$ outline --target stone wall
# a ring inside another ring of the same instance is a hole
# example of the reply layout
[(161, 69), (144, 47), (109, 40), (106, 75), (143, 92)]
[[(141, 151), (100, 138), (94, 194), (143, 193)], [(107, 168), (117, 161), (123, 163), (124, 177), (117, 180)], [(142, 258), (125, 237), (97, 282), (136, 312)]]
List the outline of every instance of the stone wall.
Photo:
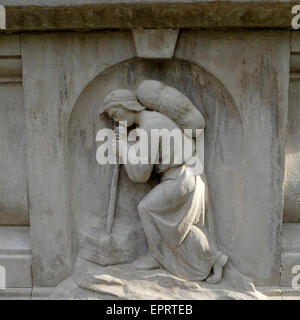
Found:
[(28, 225), (29, 221), (27, 196), (26, 169), (24, 129), (25, 128), (23, 95), (22, 78), (22, 67), (19, 36), (2, 36), (0, 42), (0, 92), (1, 100), (0, 117), (1, 121), (0, 130), (0, 153), (2, 156), (0, 164), (0, 225)]

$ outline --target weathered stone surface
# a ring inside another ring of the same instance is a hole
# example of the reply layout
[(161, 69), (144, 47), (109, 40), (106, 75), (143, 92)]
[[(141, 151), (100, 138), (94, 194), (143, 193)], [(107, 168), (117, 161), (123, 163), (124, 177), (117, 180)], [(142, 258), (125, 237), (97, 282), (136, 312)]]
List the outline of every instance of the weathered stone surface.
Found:
[(0, 225), (29, 225), (27, 193), (27, 181), (25, 151), (24, 126), (25, 128), (24, 117), (22, 74), (20, 51), (20, 40), (18, 36), (2, 36), (0, 38), (0, 142), (0, 207)]
[(111, 123), (98, 120), (99, 107), (106, 94), (117, 88), (135, 89), (143, 79), (157, 79), (177, 88), (189, 97), (207, 119), (207, 130), (205, 146), (205, 164), (212, 195), (212, 214), (216, 225), (215, 238), (220, 247), (240, 271), (254, 278), (256, 285), (279, 285), (280, 247), (280, 230), (282, 218), (282, 191), (288, 76), (289, 36), (283, 32), (181, 32), (174, 60), (162, 62), (138, 61), (130, 32), (76, 34), (22, 35), (23, 68), (25, 93), (27, 154), (31, 210), (34, 276), (38, 286), (53, 286), (69, 274), (76, 251), (71, 243), (78, 242), (78, 248), (85, 258), (98, 255), (98, 263), (107, 264), (129, 262), (145, 252), (147, 248), (136, 210), (137, 204), (151, 185), (146, 184), (138, 188), (121, 172), (120, 190), (114, 227), (111, 237), (104, 234), (111, 177), (111, 168), (98, 166), (95, 158), (96, 150), (95, 135), (99, 128), (109, 127)]
[(172, 59), (179, 31), (180, 30), (165, 29), (135, 29), (132, 31), (136, 49), (137, 49), (137, 56), (142, 58), (165, 59)]
[[(235, 115), (235, 108), (230, 97), (219, 81), (196, 65), (191, 65), (187, 62), (182, 60), (158, 61), (132, 59), (116, 65), (103, 74), (99, 74), (83, 91), (74, 108), (70, 124), (70, 145), (71, 201), (72, 209), (78, 220), (80, 241), (82, 249), (81, 256), (102, 264), (116, 263), (116, 261), (129, 262), (138, 256), (146, 253), (145, 241), (139, 220), (137, 208), (140, 201), (155, 184), (155, 180), (144, 184), (136, 184), (129, 179), (126, 173), (122, 169), (119, 183), (119, 195), (112, 234), (108, 236), (105, 232), (106, 217), (108, 209), (109, 197), (109, 188), (104, 188), (103, 184), (110, 187), (111, 175), (109, 166), (99, 166), (95, 160), (97, 145), (92, 142), (95, 138), (95, 133), (100, 129), (111, 125), (108, 121), (99, 121), (96, 116), (100, 111), (99, 101), (103, 101), (104, 97), (115, 88), (127, 88), (135, 90), (136, 86), (144, 79), (158, 79), (180, 90), (191, 97), (196, 106), (202, 111), (214, 113), (216, 106), (220, 106), (223, 117), (229, 119)], [(227, 136), (230, 142), (227, 146), (229, 154), (233, 149), (238, 151), (240, 146), (240, 136), (228, 126), (222, 126), (222, 133)], [(235, 125), (235, 130), (242, 130), (237, 119), (231, 120)], [(215, 144), (209, 133), (207, 144)], [(91, 212), (95, 213), (88, 216), (84, 212)], [(134, 239), (135, 247), (129, 240)], [(126, 224), (126, 221), (133, 221), (135, 222)], [(89, 181), (88, 186), (83, 182)], [(202, 86), (196, 86), (199, 82)], [(201, 97), (205, 97), (202, 101)]]
[(8, 288), (4, 290), (0, 290), (0, 300), (31, 300), (31, 298), (32, 288)]
[(6, 27), (6, 11), (4, 7), (2, 5), (0, 8), (0, 30), (3, 29), (7, 28)]
[(41, 287), (35, 286), (32, 288), (32, 292), (31, 296), (32, 300), (47, 300), (53, 293), (55, 289), (55, 287)]
[[(282, 32), (228, 32), (224, 33), (187, 31), (182, 33), (179, 39), (175, 57), (194, 62), (202, 66), (219, 80), (229, 92), (237, 109), (232, 115), (237, 123), (230, 125), (226, 119), (223, 127), (238, 131), (237, 122), (242, 126), (242, 130), (236, 133), (240, 138), (240, 146), (229, 148), (226, 134), (218, 133), (225, 115), (219, 116), (217, 112), (210, 112), (210, 108), (204, 114), (207, 119), (206, 143), (205, 164), (211, 192), (216, 228), (215, 233), (222, 250), (231, 257), (234, 264), (241, 271), (254, 278), (256, 285), (278, 285), (280, 276), (280, 231), (282, 220), (283, 181), (286, 115), (289, 74), (289, 34)], [(211, 101), (204, 101), (202, 97), (203, 104), (207, 106), (215, 104)], [(210, 145), (210, 135), (214, 144)], [(193, 92), (187, 95), (193, 98)], [(223, 147), (217, 145), (224, 142)]]
[(284, 194), (284, 222), (291, 223), (296, 222), (300, 222), (300, 190), (299, 192), (300, 184), (300, 168), (298, 151), (299, 149), (300, 134), (299, 127), (300, 119), (298, 110), (300, 98), (299, 92), (300, 88), (300, 79), (295, 78), (293, 74), (294, 79), (291, 79), (289, 91), (289, 99), (288, 118), (287, 133), (286, 156), (286, 164)]
[[(0, 265), (4, 266), (6, 270), (6, 288), (32, 288), (31, 260), (31, 254), (30, 239), (29, 228), (25, 227), (14, 227), (0, 226)], [(1, 293), (0, 298), (1, 300)]]
[[(282, 242), (281, 265), (281, 286), (287, 288), (292, 289), (292, 280), (296, 275), (299, 271), (299, 270), (295, 273), (291, 272), (294, 266), (300, 265), (300, 236), (299, 238), (300, 230), (300, 223), (287, 223), (283, 224), (282, 233)], [(298, 284), (298, 281), (295, 283)]]
[(1, 35), (0, 38), (0, 55), (3, 56), (10, 56), (10, 57), (14, 56), (18, 56), (18, 58), (21, 54), (20, 49), (20, 37), (17, 35), (11, 35), (7, 36)]
[[(137, 209), (149, 246), (149, 253), (138, 259), (135, 264), (137, 270), (148, 270), (162, 267), (180, 278), (202, 280), (206, 279), (207, 283), (219, 283), (228, 258), (217, 249), (210, 235), (210, 228), (211, 224), (202, 222), (207, 220), (205, 206), (207, 189), (204, 169), (204, 163), (199, 160), (204, 158), (204, 148), (198, 148), (195, 162), (191, 163), (191, 159), (194, 155), (191, 148), (189, 153), (186, 141), (190, 140), (190, 145), (197, 142), (192, 137), (203, 137), (205, 126), (205, 119), (199, 110), (182, 92), (160, 81), (146, 79), (139, 84), (135, 93), (125, 89), (115, 89), (104, 98), (100, 117), (104, 116), (112, 119), (116, 122), (120, 122), (119, 128), (114, 128), (119, 132), (118, 141), (123, 150), (118, 151), (127, 174), (130, 180), (137, 183), (144, 183), (149, 181), (153, 175), (160, 174), (160, 180), (144, 197), (138, 204)], [(135, 124), (139, 130), (134, 132), (140, 137), (138, 150), (135, 155), (143, 158), (145, 163), (137, 163), (127, 156), (132, 151), (132, 144), (126, 142), (134, 131), (128, 133), (126, 130)], [(113, 178), (107, 217), (106, 232), (110, 234), (113, 221), (118, 179)], [(152, 136), (153, 130), (161, 130), (168, 131), (169, 147), (166, 146), (166, 134), (160, 133), (162, 140), (156, 142)], [(176, 142), (172, 144), (169, 137), (172, 132), (176, 132)], [(142, 149), (151, 140), (151, 153)], [(120, 165), (116, 165), (113, 177), (117, 177)], [(184, 134), (185, 129), (190, 130), (195, 129), (194, 133)], [(153, 156), (158, 158), (158, 163), (154, 165)], [(138, 133), (144, 131), (144, 136)]]
[(200, 0), (192, 1), (186, 0), (150, 1), (116, 0), (112, 1), (106, 0), (100, 0), (46, 1), (42, 0), (36, 1), (4, 0), (0, 3), (6, 6), (7, 18), (7, 27), (9, 31), (34, 30), (80, 30), (85, 29), (89, 30), (106, 29), (129, 29), (137, 27), (152, 28), (222, 28), (230, 27), (257, 28), (291, 28), (291, 21), (294, 15), (291, 14), (291, 8), (298, 2), (289, 0), (275, 1), (264, 0), (258, 1), (249, 0), (239, 1), (220, 1)]
[(300, 136), (300, 132), (299, 128), (300, 120), (299, 106), (300, 100), (300, 62), (299, 58), (300, 48), (300, 36), (294, 32), (292, 34), (291, 46), (290, 67), (289, 100), (287, 130), (285, 164), (284, 198), (284, 222), (289, 223), (300, 222), (300, 162), (299, 156)]
[[(26, 140), (28, 144), (26, 151), (28, 166), (28, 182), (29, 190), (33, 260), (33, 270), (35, 285), (40, 286), (53, 286), (69, 274), (72, 268), (72, 262), (75, 251), (75, 240), (76, 236), (72, 219), (76, 214), (69, 205), (68, 169), (72, 169), (68, 160), (68, 126), (71, 113), (75, 103), (83, 89), (96, 75), (118, 62), (129, 58), (135, 54), (130, 33), (104, 34), (70, 34), (26, 35), (22, 37), (23, 70), (25, 95)], [(100, 188), (95, 188), (92, 194), (95, 200), (88, 209), (92, 211), (81, 211), (82, 206), (76, 207), (88, 221), (87, 217), (94, 218), (105, 208), (106, 203), (101, 201), (101, 194), (105, 195), (109, 178), (104, 182), (101, 178), (101, 174), (84, 180), (84, 187), (80, 187), (80, 194), (84, 197), (92, 180), (96, 181)], [(87, 116), (89, 128), (93, 130), (90, 119), (94, 119), (94, 114), (85, 111), (82, 115)], [(94, 135), (88, 140), (82, 140), (85, 146), (95, 145)], [(92, 151), (86, 154), (91, 160), (92, 164), (95, 160), (95, 155)], [(81, 225), (82, 233), (86, 228)], [(97, 205), (93, 212), (93, 203)]]
[(113, 1), (103, 0), (77, 0), (65, 2), (64, 0), (56, 1), (37, 1), (5, 0), (0, 3), (6, 6), (7, 18), (7, 27), (9, 31), (32, 30), (79, 30), (86, 29), (90, 30), (103, 29), (129, 29), (137, 27), (152, 28), (224, 28), (229, 27), (258, 28), (291, 28), (291, 21), (293, 17), (290, 10), (298, 2), (289, 0), (277, 1), (270, 1), (266, 0), (258, 1), (247, 0), (243, 1), (219, 1), (216, 6), (214, 1), (206, 0), (190, 1), (186, 0), (148, 1), (117, 0)]
[(5, 225), (28, 225), (29, 222), (27, 196), (26, 177), (26, 165), (24, 139), (24, 128), (23, 89), (20, 83), (0, 83), (0, 137), (1, 141), (0, 148), (0, 154), (5, 156), (1, 156), (0, 161), (0, 224)]
[[(7, 270), (7, 290), (0, 290), (0, 299), (78, 298), (83, 299), (188, 299), (232, 299), (265, 298), (254, 289), (254, 284), (277, 299), (299, 298), (299, 291), (291, 287), (293, 277), (292, 268), (300, 262), (300, 161), (299, 157), (300, 133), (299, 99), (300, 61), (300, 37), (297, 31), (291, 31), (292, 7), (298, 3), (292, 0), (80, 0), (2, 0), (0, 5), (6, 5), (7, 29), (2, 30), (4, 19), (0, 18), (0, 262)], [(222, 282), (218, 286), (181, 280), (162, 269), (151, 271), (136, 271), (132, 262), (149, 251), (137, 208), (141, 200), (159, 181), (156, 175), (147, 183), (137, 184), (130, 180), (124, 168), (120, 167), (115, 214), (110, 235), (105, 231), (114, 166), (100, 166), (96, 160), (97, 143), (95, 139), (98, 129), (111, 128), (112, 122), (98, 119), (99, 109), (105, 96), (113, 90), (123, 88), (135, 91), (144, 79), (159, 80), (177, 89), (188, 97), (205, 118), (205, 172), (208, 181), (210, 206), (207, 215), (213, 222), (213, 239), (219, 249), (229, 257)], [(81, 259), (97, 262), (97, 266)], [(267, 27), (278, 31), (266, 31)]]
[(213, 285), (202, 282), (193, 282), (180, 279), (163, 270), (141, 271), (135, 270), (133, 265), (129, 264), (116, 266), (103, 267), (90, 263), (78, 260), (75, 267), (75, 271), (73, 277), (64, 281), (58, 286), (50, 297), (52, 299), (104, 299), (127, 300), (138, 299), (163, 300), (167, 299), (184, 300), (194, 299), (199, 300), (206, 299), (217, 300), (232, 300), (237, 299), (241, 300), (258, 299), (267, 299), (264, 295), (255, 290), (250, 279), (242, 275), (230, 265), (224, 279), (219, 285)]

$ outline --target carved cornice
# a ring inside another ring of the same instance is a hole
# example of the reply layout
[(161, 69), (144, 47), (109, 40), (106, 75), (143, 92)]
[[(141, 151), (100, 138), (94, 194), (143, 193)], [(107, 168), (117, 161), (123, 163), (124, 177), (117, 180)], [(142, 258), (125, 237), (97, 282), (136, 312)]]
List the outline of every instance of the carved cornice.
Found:
[(41, 0), (35, 1), (5, 0), (0, 3), (6, 7), (7, 19), (7, 31), (25, 31), (78, 30), (123, 29), (127, 30), (137, 28), (208, 28), (272, 28), (291, 29), (291, 21), (294, 15), (290, 12), (293, 6), (299, 4), (295, 1), (283, 0), (262, 0), (258, 1), (250, 0), (228, 1), (196, 0), (192, 1), (188, 0), (100, 0)]

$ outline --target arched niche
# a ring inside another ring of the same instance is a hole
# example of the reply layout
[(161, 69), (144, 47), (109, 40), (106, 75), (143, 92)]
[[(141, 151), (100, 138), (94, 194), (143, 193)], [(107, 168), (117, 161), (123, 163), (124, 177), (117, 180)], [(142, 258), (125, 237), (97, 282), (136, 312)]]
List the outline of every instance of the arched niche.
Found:
[(211, 209), (208, 213), (213, 215), (215, 239), (220, 247), (228, 254), (233, 251), (238, 242), (243, 203), (242, 199), (243, 191), (243, 181), (241, 173), (243, 162), (243, 131), (239, 112), (232, 98), (219, 80), (199, 66), (184, 60), (174, 59), (166, 61), (140, 60), (135, 58), (115, 65), (97, 76), (93, 81), (88, 84), (79, 97), (71, 115), (68, 128), (69, 164), (68, 170), (70, 193), (70, 206), (76, 225), (79, 252), (81, 256), (104, 265), (129, 262), (147, 251), (147, 246), (144, 234), (139, 219), (136, 207), (148, 190), (156, 183), (155, 178), (144, 184), (137, 184), (130, 181), (123, 169), (121, 170), (115, 218), (112, 235), (108, 236), (105, 232), (105, 226), (108, 207), (110, 186), (112, 175), (112, 165), (102, 166), (96, 162), (96, 152), (98, 145), (95, 140), (96, 134), (99, 129), (112, 126), (110, 121), (99, 120), (98, 116), (103, 99), (108, 93), (115, 89), (124, 88), (134, 90), (143, 79), (153, 79), (160, 80), (168, 85), (176, 88), (187, 95), (204, 116), (206, 120), (205, 143), (205, 169), (210, 191)]

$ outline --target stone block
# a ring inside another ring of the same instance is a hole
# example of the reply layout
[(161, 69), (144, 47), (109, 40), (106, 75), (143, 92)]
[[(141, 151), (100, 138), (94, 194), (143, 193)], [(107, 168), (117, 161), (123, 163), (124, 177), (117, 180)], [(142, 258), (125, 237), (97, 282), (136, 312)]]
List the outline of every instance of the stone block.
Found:
[(20, 50), (20, 39), (19, 35), (0, 35), (0, 56), (19, 56), (21, 55)]
[(292, 279), (297, 275), (291, 272), (294, 266), (299, 265), (299, 272), (300, 270), (300, 223), (293, 223), (287, 224), (283, 224), (282, 231), (282, 242), (281, 265), (281, 286), (283, 287), (292, 288)]
[(111, 122), (98, 119), (100, 106), (105, 96), (114, 89), (126, 88), (134, 91), (143, 79), (160, 80), (184, 93), (203, 114), (206, 120), (205, 145), (205, 168), (210, 188), (216, 241), (236, 268), (262, 286), (279, 285), (280, 277), (280, 231), (282, 220), (283, 179), (289, 71), (289, 56), (290, 45), (288, 32), (254, 31), (224, 32), (186, 31), (180, 34), (173, 59), (157, 60), (157, 53), (150, 58), (138, 59), (131, 32), (91, 33), (22, 34), (22, 55), (25, 95), (25, 113), (30, 209), (33, 257), (33, 275), (38, 286), (54, 286), (71, 274), (75, 256), (84, 249), (86, 258), (104, 265), (130, 262), (147, 249), (136, 208), (140, 200), (155, 182), (137, 185), (128, 180), (125, 171), (121, 170), (119, 190), (112, 235), (108, 236), (105, 231), (112, 167), (99, 167), (95, 157), (97, 146), (95, 139), (97, 130), (111, 126)]
[(6, 288), (32, 288), (31, 260), (31, 254), (30, 241), (29, 228), (25, 227), (14, 227), (0, 226), (0, 265), (4, 267), (6, 271)]
[(185, 0), (156, 0), (152, 1), (136, 0), (91, 0), (87, 1), (81, 0), (74, 0), (70, 1), (62, 0), (55, 1), (51, 0), (28, 1), (16, 0), (4, 0), (0, 3), (6, 7), (7, 17), (7, 31), (26, 30), (86, 30), (113, 29), (126, 30), (139, 27), (144, 28), (222, 28), (226, 27), (237, 28), (283, 28), (290, 29), (293, 16), (291, 12), (292, 6), (297, 4), (289, 1), (271, 0), (216, 1), (204, 0), (189, 1)]
[(300, 92), (300, 38), (296, 32), (292, 32), (291, 44), (290, 67), (289, 99), (288, 110), (287, 134), (286, 143), (285, 168), (284, 191), (284, 210), (283, 219), (285, 223), (300, 223), (300, 160), (299, 156), (300, 136), (300, 132), (299, 128), (300, 124), (300, 115), (299, 110), (300, 96), (299, 92)]
[(31, 296), (32, 290), (31, 288), (8, 288), (6, 289), (0, 289), (0, 300), (31, 300)]
[(22, 77), (22, 64), (20, 54), (20, 37), (15, 35), (6, 36), (0, 35), (0, 138), (1, 142), (0, 147), (0, 154), (6, 156), (1, 156), (0, 161), (0, 225), (29, 225), (27, 186), (27, 175), (25, 153), (25, 129), (23, 96)]
[(137, 52), (137, 56), (142, 58), (165, 59), (171, 59), (173, 56), (179, 31), (180, 30), (166, 29), (132, 29), (135, 44)]

